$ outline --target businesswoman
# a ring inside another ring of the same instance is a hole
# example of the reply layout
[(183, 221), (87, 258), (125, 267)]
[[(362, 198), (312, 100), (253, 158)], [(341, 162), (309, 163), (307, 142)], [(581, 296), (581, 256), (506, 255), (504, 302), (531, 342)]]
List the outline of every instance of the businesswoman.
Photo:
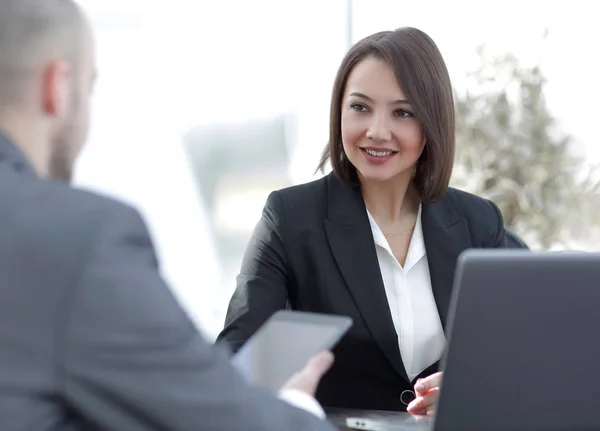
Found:
[[(334, 84), (331, 104), (329, 141), (319, 166), (323, 168), (330, 162), (334, 172), (316, 181), (271, 193), (247, 249), (228, 310), (225, 327), (218, 338), (236, 350), (276, 311), (285, 308), (350, 316), (355, 324), (334, 350), (337, 361), (321, 383), (316, 397), (324, 406), (404, 411), (414, 397), (414, 386), (419, 379), (434, 375), (429, 381), (433, 390), (438, 383), (437, 364), (445, 348), (445, 326), (458, 254), (469, 248), (495, 248), (508, 246), (501, 213), (491, 201), (448, 187), (453, 165), (455, 146), (455, 119), (452, 88), (444, 60), (434, 42), (425, 33), (410, 27), (393, 31), (377, 33), (358, 42), (343, 59)], [(420, 399), (423, 414), (431, 410), (435, 397)]]

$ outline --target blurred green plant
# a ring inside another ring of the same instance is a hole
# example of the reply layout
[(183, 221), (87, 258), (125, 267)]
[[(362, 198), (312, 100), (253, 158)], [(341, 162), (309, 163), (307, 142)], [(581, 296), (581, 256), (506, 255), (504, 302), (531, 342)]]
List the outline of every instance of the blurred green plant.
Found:
[(534, 249), (546, 249), (557, 246), (567, 248), (598, 235), (600, 223), (600, 177), (597, 169), (593, 168), (578, 153), (572, 137), (562, 131), (549, 110), (544, 93), (546, 80), (539, 66), (524, 67), (512, 54), (491, 58), (482, 46), (478, 51), (480, 61), (478, 67), (466, 77), (469, 90), (462, 94), (456, 94), (457, 136), (457, 153), (452, 185), (488, 198), (497, 203), (503, 214), (506, 226), (518, 233)]

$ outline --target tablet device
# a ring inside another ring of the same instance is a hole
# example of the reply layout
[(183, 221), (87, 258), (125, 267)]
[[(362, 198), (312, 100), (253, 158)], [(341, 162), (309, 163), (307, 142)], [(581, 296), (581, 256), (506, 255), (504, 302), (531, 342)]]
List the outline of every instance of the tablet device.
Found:
[(249, 383), (277, 393), (290, 377), (302, 369), (313, 356), (322, 351), (331, 349), (339, 340), (352, 324), (352, 319), (345, 316), (329, 315), (295, 311), (283, 310), (275, 313), (268, 320), (242, 347), (232, 358), (232, 363)]

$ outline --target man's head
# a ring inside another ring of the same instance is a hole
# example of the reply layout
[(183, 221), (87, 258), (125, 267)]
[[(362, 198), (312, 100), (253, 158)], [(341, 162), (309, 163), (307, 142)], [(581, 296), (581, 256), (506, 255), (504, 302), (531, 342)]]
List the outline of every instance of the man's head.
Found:
[(79, 7), (71, 0), (0, 0), (0, 129), (12, 137), (23, 150), (39, 173), (44, 176), (62, 180), (70, 180), (74, 162), (87, 137), (90, 112), (90, 96), (95, 78), (94, 45), (90, 26)]

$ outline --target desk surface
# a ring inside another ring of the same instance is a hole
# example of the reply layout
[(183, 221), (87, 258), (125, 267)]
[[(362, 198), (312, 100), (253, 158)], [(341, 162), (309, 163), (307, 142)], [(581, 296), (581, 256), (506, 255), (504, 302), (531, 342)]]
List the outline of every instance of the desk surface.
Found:
[(344, 431), (351, 430), (355, 430), (346, 427), (346, 418), (353, 417), (365, 418), (375, 420), (384, 420), (393, 422), (394, 424), (405, 425), (407, 430), (430, 430), (433, 422), (431, 418), (425, 417), (414, 417), (406, 412), (383, 411), (328, 408), (326, 410), (328, 419), (340, 429)]

